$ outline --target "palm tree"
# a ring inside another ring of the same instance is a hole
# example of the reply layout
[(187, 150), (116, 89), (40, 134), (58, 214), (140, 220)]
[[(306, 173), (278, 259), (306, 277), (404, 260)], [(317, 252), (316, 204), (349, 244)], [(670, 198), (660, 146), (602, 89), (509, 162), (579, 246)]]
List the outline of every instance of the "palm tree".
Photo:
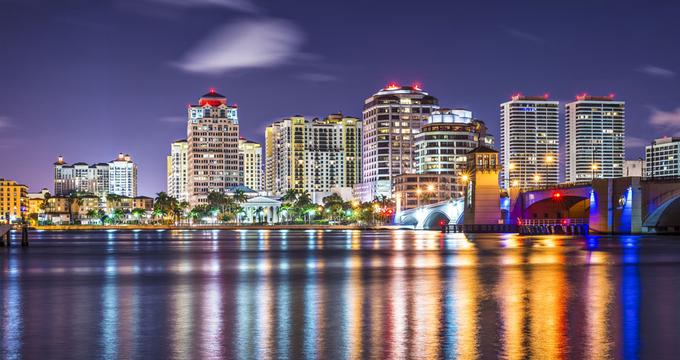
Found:
[(70, 224), (74, 224), (74, 213), (73, 209), (75, 207), (73, 206), (78, 207), (82, 204), (82, 200), (81, 200), (76, 192), (71, 192), (66, 199), (67, 206), (69, 214), (69, 222)]
[(145, 216), (146, 212), (144, 209), (140, 208), (134, 208), (136, 209), (132, 209), (131, 213), (134, 218), (138, 221), (144, 216)]
[(248, 200), (247, 197), (242, 189), (237, 189), (236, 191), (235, 189), (233, 196), (232, 196), (234, 200), (235, 201), (240, 204), (243, 203), (244, 203)]

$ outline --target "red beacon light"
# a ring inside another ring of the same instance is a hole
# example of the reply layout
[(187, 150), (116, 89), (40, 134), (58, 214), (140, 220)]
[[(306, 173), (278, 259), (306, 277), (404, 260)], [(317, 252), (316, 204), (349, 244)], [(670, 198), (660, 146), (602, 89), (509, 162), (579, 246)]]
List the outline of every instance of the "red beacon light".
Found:
[(209, 92), (210, 94), (214, 94), (216, 93), (216, 89), (214, 87), (210, 87), (212, 88), (209, 88)]
[(557, 192), (552, 195), (553, 199), (557, 199), (556, 200), (561, 198), (562, 196), (562, 194), (558, 192)]
[(413, 89), (417, 91), (422, 91), (422, 89), (421, 84), (416, 82), (412, 84)]
[(395, 82), (390, 82), (385, 89), (388, 90), (395, 90), (399, 89), (399, 85)]

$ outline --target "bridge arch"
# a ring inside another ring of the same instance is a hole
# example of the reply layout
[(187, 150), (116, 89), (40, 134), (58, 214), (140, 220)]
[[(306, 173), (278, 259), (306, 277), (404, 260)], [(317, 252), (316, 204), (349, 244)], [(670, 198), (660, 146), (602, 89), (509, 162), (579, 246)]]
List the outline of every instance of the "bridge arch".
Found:
[[(642, 226), (647, 228), (649, 230), (660, 230), (662, 231), (671, 230), (680, 231), (680, 226), (677, 226), (677, 219), (680, 218), (680, 189), (675, 189), (661, 194), (649, 201), (648, 211), (650, 211), (644, 221)], [(672, 226), (672, 230), (668, 228)]]
[(589, 204), (589, 198), (578, 195), (561, 195), (558, 197), (545, 197), (530, 204), (524, 211), (524, 218), (529, 219), (542, 219), (547, 218), (551, 219), (568, 218), (588, 218), (590, 209)]
[(427, 230), (440, 229), (442, 225), (442, 223), (446, 225), (450, 223), (451, 219), (443, 211), (435, 210), (436, 211), (431, 211), (423, 221), (422, 228)]

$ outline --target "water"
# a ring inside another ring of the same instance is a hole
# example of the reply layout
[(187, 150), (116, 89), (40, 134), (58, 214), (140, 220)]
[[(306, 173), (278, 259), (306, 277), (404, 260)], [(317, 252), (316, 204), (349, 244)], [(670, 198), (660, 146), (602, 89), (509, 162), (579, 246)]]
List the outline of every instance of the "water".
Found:
[(542, 359), (625, 358), (679, 359), (680, 351), (680, 238), (631, 236), (575, 238), (551, 236), (468, 235), (404, 231), (249, 231), (47, 232), (33, 233), (30, 248), (0, 249), (0, 324), (1, 358), (119, 358), (204, 359), (237, 358), (341, 359), (472, 358)]

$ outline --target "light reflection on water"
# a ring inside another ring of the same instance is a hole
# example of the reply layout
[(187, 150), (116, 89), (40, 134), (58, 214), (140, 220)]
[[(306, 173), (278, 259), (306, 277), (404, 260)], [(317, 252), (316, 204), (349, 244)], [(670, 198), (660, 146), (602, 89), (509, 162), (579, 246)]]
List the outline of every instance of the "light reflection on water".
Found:
[(167, 358), (171, 359), (270, 358), (396, 359), (415, 358), (508, 358), (678, 358), (674, 319), (680, 318), (680, 238), (610, 237), (571, 238), (555, 236), (471, 235), (405, 231), (261, 230), (221, 231), (34, 233), (30, 249), (3, 249), (0, 290), (2, 295), (0, 324), (1, 358), (35, 358), (47, 353), (80, 358)]

